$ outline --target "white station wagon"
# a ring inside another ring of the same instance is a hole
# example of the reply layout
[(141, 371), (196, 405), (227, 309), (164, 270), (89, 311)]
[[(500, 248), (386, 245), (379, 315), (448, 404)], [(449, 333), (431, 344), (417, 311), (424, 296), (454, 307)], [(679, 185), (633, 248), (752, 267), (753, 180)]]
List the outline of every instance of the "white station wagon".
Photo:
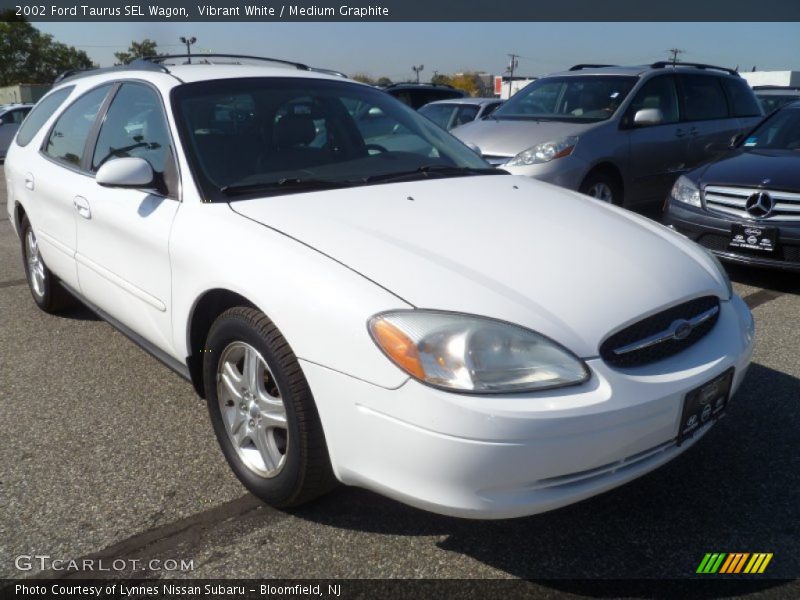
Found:
[[(274, 506), (289, 507), (317, 497), (339, 482), (364, 487), (430, 511), (472, 518), (505, 518), (542, 512), (600, 493), (649, 472), (680, 454), (709, 430), (741, 383), (752, 355), (754, 322), (717, 261), (699, 246), (658, 224), (571, 191), (491, 168), (465, 145), (384, 92), (304, 65), (274, 61), (256, 66), (237, 58), (208, 56), (202, 64), (178, 64), (180, 57), (141, 60), (126, 67), (82, 73), (61, 80), (27, 117), (10, 148), (6, 166), (9, 216), (18, 234), (33, 301), (50, 313), (75, 297), (187, 379), (206, 400), (218, 441), (234, 473), (250, 491)], [(390, 133), (369, 134), (373, 118), (395, 121)]]

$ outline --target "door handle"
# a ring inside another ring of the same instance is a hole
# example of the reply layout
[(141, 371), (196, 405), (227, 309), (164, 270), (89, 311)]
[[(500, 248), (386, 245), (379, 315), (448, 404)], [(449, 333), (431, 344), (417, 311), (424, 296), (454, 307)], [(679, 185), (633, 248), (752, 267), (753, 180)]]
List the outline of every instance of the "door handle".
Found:
[(26, 173), (24, 177), (24, 184), (27, 189), (33, 191), (34, 189), (34, 178), (32, 174), (33, 173)]
[(696, 136), (699, 134), (699, 130), (695, 127), (692, 127), (689, 132), (691, 136)]
[(73, 201), (74, 206), (77, 211), (79, 215), (86, 219), (91, 219), (91, 211), (90, 206), (87, 200), (80, 196), (76, 196)]
[(681, 138), (685, 136), (685, 132), (682, 128), (678, 128), (677, 130), (676, 128), (675, 135), (676, 137)]

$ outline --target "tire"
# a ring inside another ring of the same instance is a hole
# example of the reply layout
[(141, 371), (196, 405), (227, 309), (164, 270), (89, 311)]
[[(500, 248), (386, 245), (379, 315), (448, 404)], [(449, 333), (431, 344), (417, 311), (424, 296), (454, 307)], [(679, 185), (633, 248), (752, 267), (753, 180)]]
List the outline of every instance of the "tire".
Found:
[(319, 416), (309, 386), (289, 345), (275, 326), (264, 314), (253, 308), (235, 307), (224, 312), (213, 323), (207, 339), (204, 355), (203, 374), (210, 418), (221, 449), (236, 476), (250, 492), (274, 507), (283, 508), (300, 505), (328, 492), (336, 485)]
[(610, 174), (602, 172), (595, 172), (589, 174), (580, 186), (580, 192), (602, 201), (618, 206), (623, 206), (624, 200), (622, 187), (618, 179)]
[(75, 304), (73, 297), (63, 288), (55, 275), (45, 265), (38, 248), (38, 243), (27, 216), (23, 216), (20, 224), (23, 265), (30, 292), (36, 305), (45, 312), (52, 314), (58, 313), (62, 310)]

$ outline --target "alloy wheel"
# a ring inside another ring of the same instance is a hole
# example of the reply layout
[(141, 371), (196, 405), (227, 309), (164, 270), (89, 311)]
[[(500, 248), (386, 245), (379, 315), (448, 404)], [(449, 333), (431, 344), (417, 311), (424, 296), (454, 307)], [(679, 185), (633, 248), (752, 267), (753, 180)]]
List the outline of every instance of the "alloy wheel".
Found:
[(255, 474), (265, 478), (272, 478), (279, 474), (285, 465), (289, 439), (286, 410), (280, 388), (273, 373), (260, 353), (253, 346), (237, 340), (228, 345), (220, 355), (217, 371), (217, 394), (222, 420), (235, 450), (244, 465)]

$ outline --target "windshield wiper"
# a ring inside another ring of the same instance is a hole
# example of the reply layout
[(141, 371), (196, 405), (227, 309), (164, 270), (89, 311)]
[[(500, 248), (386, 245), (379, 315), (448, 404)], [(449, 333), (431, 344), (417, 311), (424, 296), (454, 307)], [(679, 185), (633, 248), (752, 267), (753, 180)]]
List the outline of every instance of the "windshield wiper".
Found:
[(309, 178), (283, 178), (275, 181), (249, 184), (233, 184), (224, 186), (219, 190), (227, 196), (234, 196), (262, 192), (280, 192), (333, 189), (352, 186), (352, 182), (338, 180), (329, 180)]
[(386, 182), (409, 180), (432, 177), (451, 177), (477, 175), (506, 175), (506, 172), (492, 167), (486, 168), (460, 167), (444, 165), (425, 165), (413, 170), (387, 173), (369, 176), (356, 181), (363, 183)]

